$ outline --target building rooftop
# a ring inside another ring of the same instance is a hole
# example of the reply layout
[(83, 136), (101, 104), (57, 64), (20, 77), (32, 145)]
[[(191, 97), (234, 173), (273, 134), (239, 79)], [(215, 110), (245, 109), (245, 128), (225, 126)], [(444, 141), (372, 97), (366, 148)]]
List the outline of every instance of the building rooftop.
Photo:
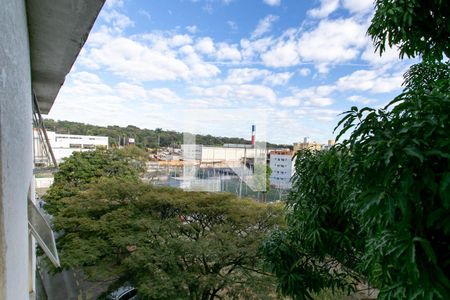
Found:
[(293, 151), (291, 150), (273, 150), (269, 152), (271, 153), (269, 154), (284, 155), (288, 155), (292, 156), (293, 155)]

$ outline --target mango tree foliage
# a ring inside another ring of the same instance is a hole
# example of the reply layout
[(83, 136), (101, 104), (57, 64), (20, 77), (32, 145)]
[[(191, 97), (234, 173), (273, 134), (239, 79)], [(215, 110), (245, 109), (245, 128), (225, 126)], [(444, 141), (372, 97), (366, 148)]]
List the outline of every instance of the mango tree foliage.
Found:
[(450, 69), (448, 63), (423, 63), (413, 66), (405, 75), (405, 90), (386, 107), (378, 110), (367, 108), (360, 109), (352, 108), (342, 120), (342, 132), (354, 128), (350, 137), (342, 142), (341, 148), (350, 150), (348, 176), (353, 184), (360, 189), (355, 204), (363, 231), (368, 234), (364, 253), (359, 270), (368, 275), (368, 279), (381, 289), (380, 299), (450, 299), (450, 293), (450, 101)]
[(277, 276), (280, 290), (296, 299), (309, 299), (312, 293), (327, 288), (354, 289), (358, 281), (366, 281), (380, 290), (379, 299), (450, 299), (450, 98), (450, 67), (448, 62), (450, 41), (449, 2), (437, 0), (428, 1), (376, 0), (375, 5), (376, 11), (368, 31), (381, 55), (388, 44), (399, 48), (401, 57), (423, 57), (423, 62), (411, 67), (405, 75), (404, 91), (383, 109), (351, 107), (338, 125), (339, 131), (338, 138), (350, 135), (328, 153), (302, 154), (297, 157), (296, 168), (297, 175), (287, 206), (287, 229), (273, 233), (263, 246), (266, 261)]
[(450, 2), (446, 0), (375, 0), (376, 10), (368, 31), (374, 42), (376, 48), (381, 55), (388, 46), (398, 47), (400, 51), (400, 56), (414, 57), (421, 56), (426, 60), (440, 61), (445, 56), (450, 58)]
[(318, 293), (327, 288), (334, 290), (338, 289), (348, 292), (354, 291), (361, 278), (359, 274), (355, 271), (360, 262), (364, 246), (359, 219), (355, 212), (354, 197), (358, 190), (351, 183), (345, 171), (349, 166), (346, 156), (334, 149), (322, 152), (304, 151), (297, 154), (295, 162), (296, 175), (294, 175), (292, 190), (286, 203), (287, 229), (274, 232), (264, 243), (262, 249), (271, 270), (278, 278), (279, 288), (282, 293), (297, 299), (312, 299), (313, 293)]
[(44, 197), (46, 204), (45, 209), (52, 214), (58, 212), (60, 205), (60, 199), (66, 197), (75, 195), (89, 183), (98, 179), (103, 176), (112, 177), (138, 178), (138, 175), (144, 170), (147, 155), (144, 151), (136, 147), (131, 146), (121, 149), (98, 149), (94, 151), (80, 152), (75, 152), (63, 162), (59, 164), (58, 172), (54, 176), (54, 183), (47, 192)]
[(185, 192), (179, 189), (153, 187), (134, 179), (102, 177), (99, 181), (89, 184), (87, 189), (74, 196), (62, 199), (63, 205), (54, 219), (55, 229), (62, 233), (57, 241), (63, 267), (81, 267), (91, 278), (109, 280), (117, 285), (127, 281), (137, 288), (143, 299), (209, 299), (224, 297), (231, 299), (268, 299), (276, 297), (274, 277), (263, 270), (259, 250), (260, 243), (264, 236), (283, 223), (282, 210), (279, 206), (263, 204), (248, 200), (237, 199), (234, 195), (223, 193)]

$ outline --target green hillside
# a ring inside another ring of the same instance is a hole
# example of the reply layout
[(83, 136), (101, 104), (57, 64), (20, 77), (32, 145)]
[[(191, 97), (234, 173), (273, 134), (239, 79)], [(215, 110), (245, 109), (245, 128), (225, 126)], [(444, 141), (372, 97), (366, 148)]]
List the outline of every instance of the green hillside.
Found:
[[(165, 147), (172, 146), (176, 147), (183, 143), (183, 132), (164, 130), (160, 128), (152, 129), (142, 129), (138, 127), (130, 125), (126, 127), (114, 126), (107, 126), (107, 127), (68, 121), (57, 121), (50, 119), (45, 119), (44, 122), (47, 130), (59, 133), (66, 133), (84, 135), (92, 135), (109, 136), (110, 145), (119, 145), (119, 139), (122, 144), (125, 138), (135, 138), (136, 145), (140, 147), (145, 147), (154, 148), (158, 147), (158, 135), (159, 137), (159, 147)], [(234, 137), (218, 137), (210, 135), (196, 135), (196, 140), (197, 144), (220, 146), (226, 143), (235, 144), (250, 144), (250, 140)], [(288, 148), (292, 145), (285, 145), (268, 143), (266, 147), (275, 148)]]

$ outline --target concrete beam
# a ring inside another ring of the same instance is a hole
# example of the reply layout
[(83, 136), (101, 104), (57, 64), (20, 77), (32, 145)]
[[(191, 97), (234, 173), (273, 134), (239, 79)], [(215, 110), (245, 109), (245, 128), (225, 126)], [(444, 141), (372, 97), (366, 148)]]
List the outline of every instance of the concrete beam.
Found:
[(56, 97), (64, 81), (80, 51), (87, 39), (89, 33), (105, 1), (106, 0), (64, 0), (60, 1), (48, 0), (26, 0), (27, 10), (28, 26), (30, 47), (31, 65), (32, 85), (37, 97), (42, 114), (47, 114), (51, 108)]

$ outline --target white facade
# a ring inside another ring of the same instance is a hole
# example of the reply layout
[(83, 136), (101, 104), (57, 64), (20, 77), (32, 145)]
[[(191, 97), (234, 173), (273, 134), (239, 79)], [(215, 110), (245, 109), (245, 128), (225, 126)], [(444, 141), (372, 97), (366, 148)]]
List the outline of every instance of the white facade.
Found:
[(203, 163), (214, 162), (226, 162), (230, 163), (235, 162), (237, 163), (242, 161), (245, 158), (265, 157), (267, 151), (263, 148), (255, 148), (247, 147), (249, 148), (239, 147), (219, 147), (211, 146), (195, 145), (191, 145), (183, 144), (181, 146), (184, 160), (194, 160), (199, 161)]
[[(51, 146), (56, 159), (58, 163), (62, 161), (65, 158), (69, 157), (73, 152), (77, 152), (90, 151), (100, 148), (108, 148), (108, 137), (104, 136), (95, 136), (79, 135), (63, 134), (47, 131), (48, 140)], [(35, 130), (35, 149), (39, 149), (38, 142), (37, 133)]]
[(270, 180), (271, 185), (277, 188), (285, 189), (289, 189), (292, 185), (291, 178), (294, 173), (294, 163), (292, 160), (292, 152), (283, 151), (285, 152), (272, 151), (270, 154), (270, 167), (272, 171), (271, 175)]

